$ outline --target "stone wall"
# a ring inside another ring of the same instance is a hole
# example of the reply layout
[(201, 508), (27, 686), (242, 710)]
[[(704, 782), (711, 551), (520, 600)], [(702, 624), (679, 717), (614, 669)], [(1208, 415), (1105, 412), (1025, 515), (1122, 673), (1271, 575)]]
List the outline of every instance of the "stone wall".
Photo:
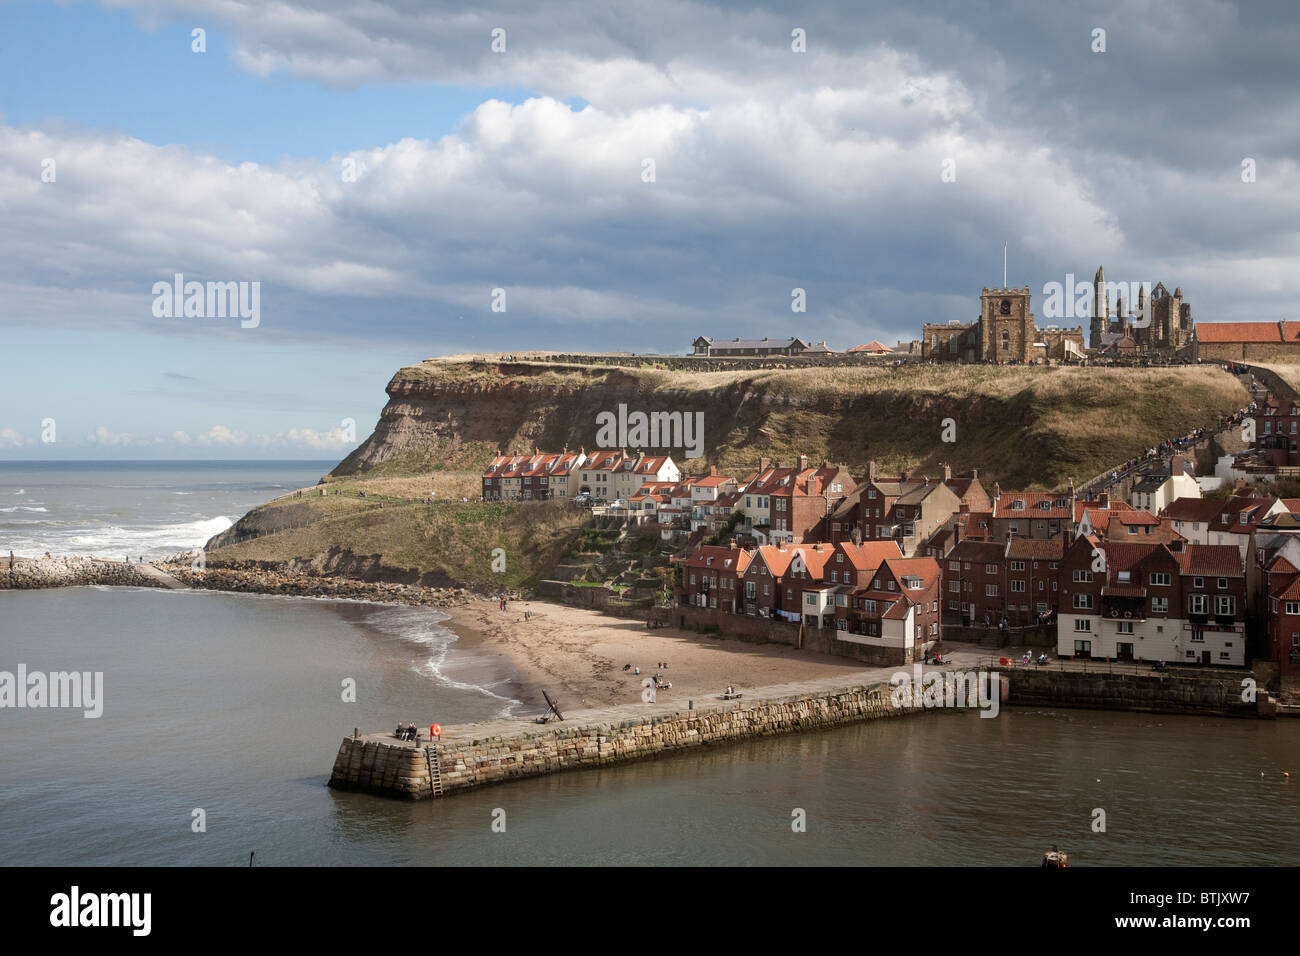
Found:
[[(573, 719), (558, 725), (537, 725), (516, 721), (504, 734), (502, 721), (448, 728), (443, 741), (437, 744), (442, 794), (446, 794), (513, 779), (648, 758), (702, 746), (722, 744), (912, 713), (918, 708), (894, 707), (887, 683), (711, 704), (697, 709), (650, 713), (629, 706), (599, 713), (611, 719), (588, 723)], [(415, 747), (381, 736), (346, 737), (339, 749), (329, 783), (332, 788), (420, 800), (433, 795), (425, 747)]]
[(1086, 673), (1071, 671), (1013, 669), (1002, 674), (1009, 687), (1008, 704), (1015, 705), (1234, 716), (1257, 716), (1257, 704), (1241, 702), (1242, 676), (1200, 676), (1186, 677), (1154, 673), (1147, 675)]
[(35, 589), (70, 586), (101, 585), (150, 587), (167, 587), (161, 581), (144, 573), (141, 566), (124, 562), (102, 561), (86, 557), (16, 558), (11, 570), (6, 555), (0, 562), (0, 589)]

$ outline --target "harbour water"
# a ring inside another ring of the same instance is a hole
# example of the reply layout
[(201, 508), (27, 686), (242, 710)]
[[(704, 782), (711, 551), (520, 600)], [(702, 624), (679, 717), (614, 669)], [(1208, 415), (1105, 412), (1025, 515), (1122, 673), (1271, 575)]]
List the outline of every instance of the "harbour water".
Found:
[[(1073, 865), (1296, 865), (1300, 795), (1300, 723), (1006, 708), (992, 721), (970, 714), (935, 713), (707, 750), (643, 763), (527, 780), (435, 801), (404, 803), (328, 790), (326, 783), (340, 740), (355, 727), (373, 730), (404, 723), (457, 723), (522, 713), (515, 677), (506, 663), (455, 637), (437, 610), (306, 599), (144, 589), (76, 588), (0, 593), (0, 671), (103, 671), (104, 715), (87, 720), (78, 709), (0, 708), (0, 864), (246, 865), (251, 851), (266, 865), (431, 864), (729, 864), (1034, 865), (1053, 842), (1070, 852)], [(1093, 832), (1098, 809), (1105, 811), (1105, 832)], [(344, 700), (348, 680), (356, 681), (356, 702)], [(202, 810), (206, 832), (195, 832), (195, 810)], [(799, 810), (807, 823), (803, 833), (791, 827)]]

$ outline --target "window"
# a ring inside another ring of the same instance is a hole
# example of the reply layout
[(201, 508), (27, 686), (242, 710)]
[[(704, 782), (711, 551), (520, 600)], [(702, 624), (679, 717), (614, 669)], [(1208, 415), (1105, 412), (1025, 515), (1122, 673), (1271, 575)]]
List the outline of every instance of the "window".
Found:
[(847, 607), (847, 596), (842, 593), (836, 595), (836, 607)]
[(1091, 609), (1093, 606), (1093, 595), (1084, 593), (1076, 593), (1072, 596), (1073, 600), (1073, 607), (1077, 609)]
[(1094, 579), (1091, 571), (1077, 569), (1073, 571), (1073, 583), (1090, 583)]
[(1217, 588), (1221, 590), (1226, 590), (1228, 587), (1228, 578), (1217, 578)]
[[(1079, 618), (1074, 621), (1074, 632), (1091, 632), (1091, 620), (1087, 618)], [(1076, 643), (1076, 650), (1078, 650), (1078, 646)]]
[(1215, 599), (1215, 614), (1219, 617), (1232, 617), (1235, 613), (1235, 601), (1232, 595), (1217, 595)]
[(745, 594), (747, 599), (752, 600), (756, 597), (756, 584), (752, 581), (747, 581), (745, 584)]
[(948, 566), (950, 571), (960, 571), (960, 562), (956, 561), (950, 561)]
[[(949, 610), (954, 611), (958, 611), (958, 601), (950, 600), (948, 604)], [(1296, 635), (1297, 640), (1300, 640), (1300, 634)]]
[(1017, 593), (1024, 593), (1026, 589), (1024, 580), (1012, 580), (1010, 583), (1010, 591)]
[(988, 584), (986, 587), (986, 597), (998, 597), (998, 586), (994, 584)]
[(817, 605), (817, 598), (816, 594), (812, 593), (807, 593), (805, 596), (805, 601), (806, 605), (813, 606)]
[(1194, 594), (1189, 597), (1189, 613), (1199, 615), (1206, 615), (1209, 611), (1209, 600), (1207, 595)]
[(1131, 582), (1131, 572), (1126, 570), (1117, 571), (1117, 583), (1125, 584)]
[(1204, 587), (1204, 577), (1194, 577), (1193, 582), (1193, 586), (1198, 589)]
[(1122, 621), (1117, 624), (1118, 633), (1123, 634), (1133, 634), (1133, 622), (1129, 621)]
[(985, 574), (994, 574), (998, 573), (998, 566), (995, 564), (985, 564)]
[(949, 593), (959, 593), (960, 589), (960, 582), (954, 580), (949, 582)]
[(1300, 615), (1300, 601), (1287, 601), (1285, 604), (1285, 613), (1288, 615)]
[(875, 489), (869, 489), (868, 494), (868, 499), (877, 499), (877, 493)]
[(1010, 566), (1010, 570), (1015, 571), (1024, 571), (1026, 568), (1026, 563), (1023, 561), (1016, 561), (1012, 560)]
[(1169, 586), (1171, 582), (1171, 578), (1169, 573), (1152, 573), (1150, 576), (1150, 584), (1154, 586)]
[(1168, 612), (1168, 597), (1153, 597), (1151, 600), (1151, 607), (1152, 613), (1165, 614)]

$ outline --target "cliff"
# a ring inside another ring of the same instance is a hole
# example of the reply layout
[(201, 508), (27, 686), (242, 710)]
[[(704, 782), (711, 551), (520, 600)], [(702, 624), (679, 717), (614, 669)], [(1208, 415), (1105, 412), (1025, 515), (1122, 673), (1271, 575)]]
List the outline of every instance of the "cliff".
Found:
[(961, 474), (978, 467), (983, 478), (1026, 490), (1062, 486), (1070, 476), (1082, 480), (1169, 437), (1182, 436), (1248, 404), (1247, 392), (1235, 378), (1212, 366), (1139, 369), (905, 365), (900, 368), (857, 366), (700, 371), (656, 368), (629, 358), (623, 366), (571, 362), (432, 359), (400, 370), (387, 385), (388, 402), (372, 435), (332, 472), (332, 477), (410, 475), (441, 469), (479, 470), (497, 452), (596, 448), (596, 415), (619, 409), (704, 414), (704, 456), (691, 467), (753, 468), (761, 455), (791, 461), (800, 453), (860, 467), (871, 458), (885, 471), (906, 467), (918, 473), (936, 473), (945, 461)]

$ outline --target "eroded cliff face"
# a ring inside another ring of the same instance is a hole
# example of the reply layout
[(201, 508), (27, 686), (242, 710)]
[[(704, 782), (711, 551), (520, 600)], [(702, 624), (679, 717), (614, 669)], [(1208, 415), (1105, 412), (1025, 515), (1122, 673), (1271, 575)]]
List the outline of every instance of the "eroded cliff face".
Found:
[[(756, 466), (761, 456), (792, 463), (798, 454), (859, 468), (871, 458), (885, 471), (905, 467), (917, 473), (938, 473), (946, 461), (960, 474), (977, 467), (988, 485), (995, 479), (1012, 488), (1057, 487), (1071, 477), (1079, 482), (1162, 439), (1181, 435), (1239, 407), (1244, 393), (1235, 381), (1196, 377), (1197, 369), (1129, 370), (927, 366), (898, 369), (688, 372), (641, 367), (432, 360), (400, 370), (387, 387), (389, 400), (372, 435), (334, 470), (334, 475), (415, 473), (440, 469), (480, 469), (498, 452), (597, 448), (597, 415), (619, 411), (703, 413), (703, 455), (690, 470), (713, 464), (735, 471)], [(684, 464), (683, 448), (656, 448)]]

